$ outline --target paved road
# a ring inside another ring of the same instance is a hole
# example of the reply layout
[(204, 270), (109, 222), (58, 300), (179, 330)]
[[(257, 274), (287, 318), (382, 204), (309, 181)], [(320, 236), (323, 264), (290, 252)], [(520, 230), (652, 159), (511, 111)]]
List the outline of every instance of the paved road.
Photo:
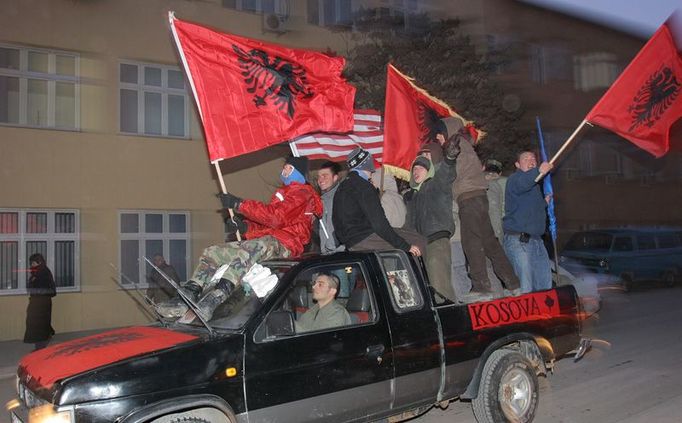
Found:
[[(599, 313), (585, 324), (584, 333), (598, 341), (590, 352), (577, 364), (569, 358), (557, 362), (554, 375), (540, 379), (540, 402), (535, 422), (562, 423), (589, 423), (682, 422), (682, 288), (653, 288), (627, 293), (614, 289), (601, 290), (603, 305)], [(453, 402), (446, 410), (434, 409), (411, 422), (417, 423), (475, 423), (469, 402)]]
[[(597, 340), (592, 350), (582, 361), (575, 363), (569, 358), (557, 362), (555, 374), (546, 379), (541, 377), (540, 403), (535, 422), (574, 423), (581, 422), (620, 423), (651, 422), (662, 423), (682, 421), (682, 302), (682, 288), (663, 288), (656, 287), (625, 294), (617, 290), (602, 290), (603, 305), (598, 315), (587, 321), (584, 333)], [(454, 402), (446, 410), (434, 409), (410, 422), (416, 423), (475, 423), (469, 402)], [(2, 405), (14, 395), (13, 378), (0, 379), (0, 400)], [(8, 422), (8, 417), (4, 410), (0, 414), (0, 422)]]

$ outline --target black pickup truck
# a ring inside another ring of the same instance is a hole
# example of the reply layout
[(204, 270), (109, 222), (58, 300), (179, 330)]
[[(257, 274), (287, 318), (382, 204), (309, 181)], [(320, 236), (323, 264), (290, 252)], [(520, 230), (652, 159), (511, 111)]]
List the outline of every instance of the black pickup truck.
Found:
[[(547, 375), (556, 359), (573, 352), (582, 355), (578, 298), (572, 286), (458, 306), (443, 298), (428, 285), (422, 263), (399, 251), (341, 253), (330, 256), (264, 263), (279, 279), (267, 295), (259, 297), (245, 285), (235, 291), (237, 300), (227, 302), (206, 325), (198, 323), (163, 322), (152, 325), (119, 329), (49, 347), (23, 357), (18, 370), (18, 399), (8, 404), (13, 422), (152, 422), (156, 423), (203, 422), (337, 422), (398, 421), (420, 415), (435, 405), (443, 407), (455, 399), (471, 400), (478, 422), (532, 421), (539, 399), (537, 375)], [(296, 334), (296, 321), (311, 305), (311, 281), (322, 272), (335, 274), (340, 282), (338, 302), (344, 305), (352, 320), (349, 325)]]

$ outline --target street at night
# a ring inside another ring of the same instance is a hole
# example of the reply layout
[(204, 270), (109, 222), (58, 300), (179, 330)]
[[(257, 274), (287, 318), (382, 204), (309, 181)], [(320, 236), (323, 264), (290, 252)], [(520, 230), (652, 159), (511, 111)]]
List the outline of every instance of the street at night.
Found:
[[(679, 411), (682, 407), (682, 348), (682, 335), (677, 324), (682, 320), (682, 287), (667, 288), (653, 286), (625, 293), (615, 287), (601, 289), (602, 307), (597, 316), (590, 317), (584, 327), (584, 334), (594, 339), (593, 348), (581, 361), (575, 364), (570, 356), (557, 362), (555, 373), (548, 378), (540, 377), (540, 402), (535, 421), (557, 423), (601, 422), (605, 423), (628, 422), (679, 422)], [(422, 423), (459, 422), (464, 423), (475, 422), (470, 402), (452, 402), (446, 411), (436, 408), (411, 421)], [(14, 377), (7, 377), (0, 382), (0, 393), (3, 404), (14, 397)], [(9, 423), (9, 416), (3, 412), (0, 421)]]
[[(678, 325), (682, 318), (682, 287), (664, 288), (654, 286), (626, 294), (617, 288), (601, 289), (602, 307), (599, 313), (588, 320), (583, 329), (584, 334), (594, 339), (593, 349), (577, 364), (569, 357), (557, 362), (554, 374), (540, 380), (540, 402), (535, 421), (557, 423), (599, 422), (603, 423), (628, 422), (679, 422), (682, 405), (682, 345), (682, 334)], [(453, 402), (447, 410), (434, 409), (414, 421), (421, 423), (460, 422), (464, 423), (475, 422), (470, 403)]]

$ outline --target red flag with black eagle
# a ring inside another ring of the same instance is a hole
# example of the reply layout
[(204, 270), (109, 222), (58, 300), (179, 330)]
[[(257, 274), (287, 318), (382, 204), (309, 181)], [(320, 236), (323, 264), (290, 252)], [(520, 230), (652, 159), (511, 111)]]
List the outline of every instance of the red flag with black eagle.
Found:
[(304, 49), (294, 49), (231, 34), (223, 33), (175, 18), (172, 12), (168, 12), (171, 28), (201, 116), (210, 158), (214, 162), (254, 151), (312, 132), (347, 132), (353, 129), (353, 108), (355, 89), (341, 75), (346, 59)]
[(414, 84), (413, 79), (405, 75), (398, 70), (389, 63), (387, 71), (384, 124), (384, 139), (383, 164), (392, 174), (409, 181), (411, 164), (424, 144), (435, 140), (437, 124), (442, 117), (454, 116), (460, 118), (475, 140), (481, 139), (483, 132), (476, 129), (473, 124), (460, 116), (442, 101), (432, 96), (423, 89)]
[(670, 145), (670, 129), (682, 116), (682, 44), (682, 14), (678, 11), (664, 24), (656, 32), (589, 113), (585, 120), (610, 130), (657, 157), (661, 157), (668, 152)]

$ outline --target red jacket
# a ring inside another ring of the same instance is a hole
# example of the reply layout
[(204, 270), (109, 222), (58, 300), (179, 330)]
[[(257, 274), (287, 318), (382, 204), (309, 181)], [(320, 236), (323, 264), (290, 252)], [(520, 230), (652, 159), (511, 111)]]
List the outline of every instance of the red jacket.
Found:
[(310, 185), (293, 182), (289, 185), (280, 187), (273, 195), (268, 204), (253, 200), (245, 200), (240, 204), (238, 212), (246, 218), (248, 225), (248, 229), (245, 235), (246, 239), (253, 239), (269, 235), (273, 236), (290, 251), (292, 257), (302, 254), (305, 245), (310, 241), (312, 229), (312, 223), (315, 217), (321, 216), (323, 209), (322, 203), (318, 194)]

